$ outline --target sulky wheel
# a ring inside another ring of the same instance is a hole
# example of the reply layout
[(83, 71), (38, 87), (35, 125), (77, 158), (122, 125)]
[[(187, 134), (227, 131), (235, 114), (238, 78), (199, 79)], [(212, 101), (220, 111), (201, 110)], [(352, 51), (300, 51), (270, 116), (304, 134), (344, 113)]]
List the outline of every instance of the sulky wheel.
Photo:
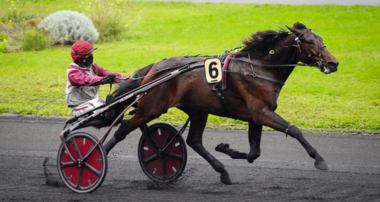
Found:
[(175, 180), (181, 175), (185, 168), (187, 159), (187, 153), (186, 146), (181, 134), (176, 135), (178, 132), (176, 128), (169, 124), (165, 123), (155, 123), (147, 128), (147, 135), (151, 141), (151, 145), (142, 134), (139, 142), (138, 151), (139, 161), (143, 171), (149, 178), (156, 182), (170, 182)]
[[(57, 162), (58, 172), (62, 180), (67, 187), (74, 192), (79, 193), (88, 193), (96, 190), (102, 183), (105, 178), (107, 169), (107, 162), (106, 153), (101, 145), (96, 146), (98, 140), (93, 136), (87, 133), (83, 132), (78, 132), (76, 133), (70, 134), (66, 141), (67, 147), (75, 161), (72, 160), (68, 154), (63, 144), (59, 148), (57, 156)], [(91, 154), (88, 153), (94, 146), (95, 148)], [(82, 160), (87, 154), (88, 158)]]

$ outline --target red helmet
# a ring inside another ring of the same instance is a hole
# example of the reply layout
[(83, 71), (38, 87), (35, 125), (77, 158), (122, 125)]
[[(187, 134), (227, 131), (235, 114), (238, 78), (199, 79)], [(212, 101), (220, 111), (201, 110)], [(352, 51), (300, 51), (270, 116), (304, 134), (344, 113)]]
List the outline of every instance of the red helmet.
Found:
[(97, 48), (93, 48), (93, 46), (89, 43), (83, 40), (78, 40), (72, 45), (71, 54), (72, 57), (74, 61), (76, 61), (81, 58), (85, 58), (85, 56), (88, 56), (92, 54)]

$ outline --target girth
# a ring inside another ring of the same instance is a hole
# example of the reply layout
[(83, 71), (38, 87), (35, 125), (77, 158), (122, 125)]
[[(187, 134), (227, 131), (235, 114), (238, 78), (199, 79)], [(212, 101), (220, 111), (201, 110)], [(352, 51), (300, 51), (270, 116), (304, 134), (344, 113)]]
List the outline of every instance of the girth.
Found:
[(227, 78), (226, 74), (228, 69), (229, 62), (231, 58), (230, 55), (223, 54), (219, 59), (222, 60), (223, 67), (222, 74), (223, 74), (222, 81), (216, 84), (210, 84), (210, 90), (216, 91), (218, 96), (219, 102), (221, 105), (223, 109), (224, 113), (228, 114), (226, 115), (232, 117), (232, 114), (226, 102), (222, 91), (227, 89), (227, 85), (226, 78)]

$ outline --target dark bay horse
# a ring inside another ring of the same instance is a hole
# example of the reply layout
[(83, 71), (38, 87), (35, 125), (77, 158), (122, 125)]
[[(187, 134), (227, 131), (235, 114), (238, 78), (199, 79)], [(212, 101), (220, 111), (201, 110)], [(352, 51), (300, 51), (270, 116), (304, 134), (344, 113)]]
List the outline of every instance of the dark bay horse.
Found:
[[(283, 85), (298, 62), (312, 64), (326, 74), (337, 71), (338, 62), (335, 58), (326, 48), (321, 38), (304, 25), (297, 22), (291, 28), (287, 27), (291, 32), (283, 30), (258, 32), (252, 35), (252, 39), (244, 41), (244, 48), (240, 51), (232, 54), (227, 73), (227, 88), (223, 94), (228, 111), (220, 101), (216, 92), (210, 90), (205, 78), (204, 68), (200, 68), (189, 71), (161, 84), (148, 92), (138, 103), (136, 114), (128, 121), (124, 121), (111, 139), (104, 146), (108, 153), (119, 141), (124, 139), (130, 132), (167, 112), (169, 108), (176, 107), (189, 115), (191, 124), (186, 142), (189, 146), (210, 163), (215, 170), (221, 174), (221, 182), (225, 184), (232, 184), (229, 175), (223, 164), (208, 152), (202, 144), (202, 136), (209, 114), (241, 120), (249, 123), (248, 138), (250, 149), (248, 154), (238, 152), (228, 148), (228, 145), (224, 144), (217, 146), (217, 150), (230, 155), (233, 158), (245, 158), (250, 164), (260, 156), (260, 144), (263, 126), (267, 126), (297, 139), (315, 161), (315, 168), (322, 170), (328, 170), (327, 165), (323, 159), (304, 137), (300, 129), (286, 121), (275, 112), (277, 105), (277, 100)], [(176, 67), (193, 62), (204, 62), (203, 58), (185, 57), (174, 57), (150, 65), (137, 71), (134, 77), (147, 76), (143, 79), (121, 85), (115, 92), (115, 96), (121, 95), (139, 86), (147, 83), (168, 73)]]

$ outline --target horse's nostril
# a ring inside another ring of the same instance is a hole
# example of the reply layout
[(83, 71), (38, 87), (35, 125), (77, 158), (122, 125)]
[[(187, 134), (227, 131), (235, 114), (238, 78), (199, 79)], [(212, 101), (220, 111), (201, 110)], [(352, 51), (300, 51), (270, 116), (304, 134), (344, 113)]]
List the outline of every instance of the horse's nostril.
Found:
[(332, 61), (328, 62), (328, 65), (331, 67), (336, 67), (340, 64), (339, 63), (338, 61)]

